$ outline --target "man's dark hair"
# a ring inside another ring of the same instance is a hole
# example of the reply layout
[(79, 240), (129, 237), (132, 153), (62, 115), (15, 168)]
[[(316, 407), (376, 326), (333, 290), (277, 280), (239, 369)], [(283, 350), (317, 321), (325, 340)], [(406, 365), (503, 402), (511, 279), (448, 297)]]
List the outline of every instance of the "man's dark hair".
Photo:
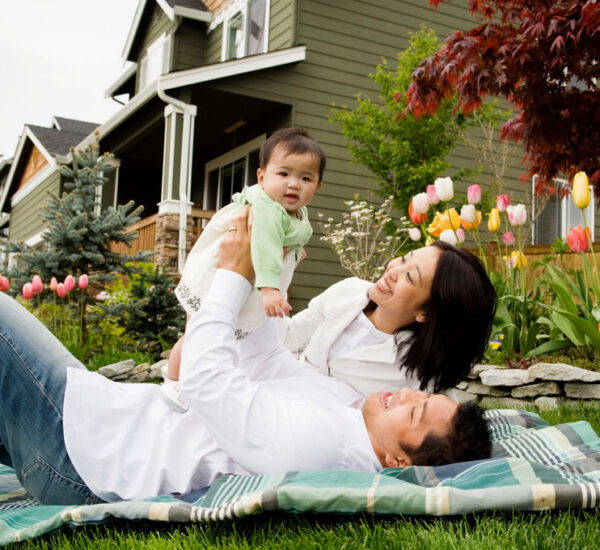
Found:
[(319, 162), (319, 182), (321, 182), (326, 162), (326, 155), (317, 141), (310, 137), (304, 129), (299, 127), (290, 127), (277, 130), (264, 142), (259, 151), (259, 167), (264, 171), (270, 159), (275, 148), (279, 145), (289, 154), (302, 154), (309, 153)]
[(425, 438), (422, 444), (417, 448), (403, 447), (404, 451), (410, 456), (413, 465), (422, 465), (435, 466), (452, 463), (484, 459), (490, 457), (492, 446), (487, 422), (483, 415), (484, 410), (473, 402), (460, 404), (452, 419), (449, 434), (445, 437), (430, 433)]

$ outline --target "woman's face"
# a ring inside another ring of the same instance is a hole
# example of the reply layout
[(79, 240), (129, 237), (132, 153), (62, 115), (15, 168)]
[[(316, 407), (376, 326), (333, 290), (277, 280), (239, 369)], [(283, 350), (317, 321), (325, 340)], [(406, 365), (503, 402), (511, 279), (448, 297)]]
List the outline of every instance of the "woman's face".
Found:
[(436, 247), (429, 246), (412, 251), (406, 255), (392, 260), (388, 265), (384, 274), (369, 290), (369, 296), (377, 306), (372, 318), (375, 325), (382, 331), (391, 332), (409, 325), (416, 321), (425, 322), (425, 314), (423, 306), (430, 296), (432, 284), (441, 250)]

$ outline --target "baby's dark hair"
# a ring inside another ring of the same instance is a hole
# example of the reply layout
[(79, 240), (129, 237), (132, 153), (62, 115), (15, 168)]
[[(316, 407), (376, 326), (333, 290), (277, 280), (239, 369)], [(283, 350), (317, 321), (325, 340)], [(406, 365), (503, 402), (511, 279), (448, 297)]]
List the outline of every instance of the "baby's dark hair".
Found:
[(264, 142), (260, 149), (259, 156), (259, 167), (264, 171), (275, 149), (279, 145), (284, 148), (288, 154), (302, 154), (309, 153), (319, 161), (319, 182), (321, 182), (326, 162), (326, 155), (317, 141), (310, 137), (304, 129), (299, 127), (289, 127), (277, 130)]

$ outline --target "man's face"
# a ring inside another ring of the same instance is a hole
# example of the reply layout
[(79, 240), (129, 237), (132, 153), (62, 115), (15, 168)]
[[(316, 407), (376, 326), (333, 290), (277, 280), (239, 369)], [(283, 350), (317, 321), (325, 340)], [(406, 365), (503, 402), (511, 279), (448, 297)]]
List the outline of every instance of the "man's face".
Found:
[(448, 432), (451, 421), (459, 405), (444, 395), (426, 393), (405, 388), (392, 394), (388, 392), (370, 394), (366, 400), (362, 409), (364, 419), (374, 449), (383, 466), (388, 467), (403, 467), (411, 464), (411, 460), (403, 447), (418, 448), (428, 434), (432, 433), (444, 437)]

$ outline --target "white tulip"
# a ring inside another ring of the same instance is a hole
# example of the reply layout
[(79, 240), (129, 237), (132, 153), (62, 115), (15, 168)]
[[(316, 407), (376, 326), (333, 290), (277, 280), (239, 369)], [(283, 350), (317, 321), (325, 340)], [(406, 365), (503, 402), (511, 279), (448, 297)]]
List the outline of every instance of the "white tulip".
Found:
[(477, 217), (475, 205), (471, 204), (465, 204), (461, 208), (460, 216), (464, 222), (469, 223), (473, 223), (477, 221)]
[(438, 196), (440, 200), (445, 201), (449, 201), (453, 198), (454, 194), (453, 183), (450, 177), (446, 177), (442, 178), (437, 178), (434, 182), (435, 189)]
[(439, 240), (443, 241), (449, 244), (456, 246), (457, 242), (457, 237), (454, 232), (450, 229), (447, 229), (442, 231), (439, 237)]
[(416, 214), (424, 214), (428, 212), (429, 206), (429, 199), (426, 192), (422, 192), (414, 196), (412, 200), (413, 206), (413, 212)]

